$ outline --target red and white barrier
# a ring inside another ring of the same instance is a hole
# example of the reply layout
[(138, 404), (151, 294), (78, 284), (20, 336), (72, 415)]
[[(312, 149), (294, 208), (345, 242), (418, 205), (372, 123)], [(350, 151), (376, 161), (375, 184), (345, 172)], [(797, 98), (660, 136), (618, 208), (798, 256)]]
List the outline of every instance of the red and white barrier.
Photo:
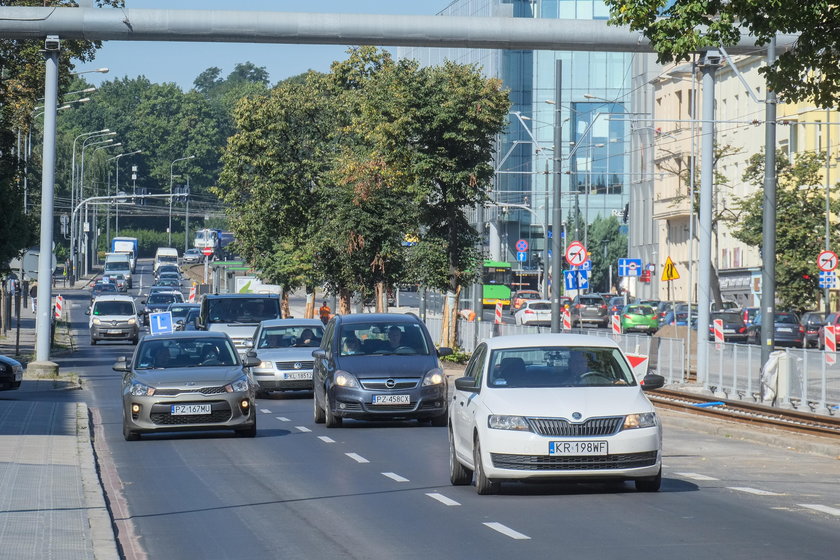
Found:
[(562, 315), (562, 326), (563, 330), (567, 331), (571, 331), (572, 327), (571, 320), (571, 314), (568, 308), (563, 310)]
[(615, 315), (611, 315), (611, 320), (612, 330), (613, 334), (617, 335), (621, 335), (621, 316), (617, 314), (613, 314)]
[(193, 303), (195, 302), (196, 294), (196, 286), (197, 285), (193, 284), (190, 289), (188, 300), (188, 302)]
[(64, 298), (60, 295), (55, 295), (55, 304), (54, 309), (55, 319), (60, 320), (62, 316), (64, 304)]
[(715, 344), (716, 350), (721, 350), (725, 341), (723, 329), (723, 319), (714, 319), (713, 322), (713, 333)]
[(503, 322), (502, 317), (503, 307), (503, 303), (499, 301), (499, 302), (496, 303), (494, 324), (502, 324)]
[(825, 325), (824, 330), (825, 363), (828, 365), (834, 365), (836, 362), (836, 337), (835, 326), (831, 325)]
[(648, 355), (629, 353), (625, 353), (633, 370), (635, 378), (639, 381), (643, 379), (647, 373), (649, 365), (649, 359)]

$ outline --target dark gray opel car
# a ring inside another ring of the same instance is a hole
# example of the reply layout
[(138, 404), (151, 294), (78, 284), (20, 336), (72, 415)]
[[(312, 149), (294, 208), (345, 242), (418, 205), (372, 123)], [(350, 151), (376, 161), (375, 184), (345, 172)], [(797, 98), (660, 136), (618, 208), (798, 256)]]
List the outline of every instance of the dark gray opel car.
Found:
[(416, 419), (420, 421), (431, 421), (432, 425), (444, 427), (447, 423), (447, 382), (438, 358), (451, 353), (449, 348), (436, 349), (424, 323), (413, 314), (359, 314), (334, 317), (327, 325), (320, 348), (314, 351), (313, 392), (314, 421), (333, 428), (341, 425), (343, 418), (370, 420), (389, 419)]

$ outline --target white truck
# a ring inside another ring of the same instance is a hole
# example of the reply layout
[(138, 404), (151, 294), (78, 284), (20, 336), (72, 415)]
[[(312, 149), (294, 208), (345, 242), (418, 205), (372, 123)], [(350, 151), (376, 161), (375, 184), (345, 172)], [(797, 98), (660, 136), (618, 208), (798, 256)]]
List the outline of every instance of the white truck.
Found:
[(136, 263), (138, 248), (138, 239), (134, 237), (113, 237), (111, 245), (111, 253), (125, 253), (129, 255), (131, 271), (134, 272), (136, 267)]
[(103, 275), (106, 276), (120, 274), (124, 274), (128, 288), (132, 288), (133, 286), (131, 263), (129, 254), (125, 253), (116, 252), (114, 253), (106, 253), (105, 260), (104, 271)]
[(153, 273), (156, 275), (158, 268), (163, 264), (171, 264), (178, 265), (178, 251), (174, 248), (159, 247), (156, 251), (153, 269)]

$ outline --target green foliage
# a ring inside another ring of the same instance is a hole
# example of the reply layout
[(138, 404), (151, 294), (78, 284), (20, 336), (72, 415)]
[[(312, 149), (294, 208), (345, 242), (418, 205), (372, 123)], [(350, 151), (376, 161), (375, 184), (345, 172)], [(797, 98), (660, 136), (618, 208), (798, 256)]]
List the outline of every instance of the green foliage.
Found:
[(659, 63), (688, 59), (691, 54), (706, 47), (735, 44), (740, 40), (742, 32), (753, 37), (758, 46), (766, 45), (776, 34), (796, 34), (795, 49), (782, 52), (773, 66), (759, 70), (766, 75), (769, 87), (789, 101), (813, 100), (819, 107), (832, 108), (840, 99), (840, 68), (837, 63), (840, 46), (840, 16), (836, 3), (830, 0), (814, 0), (804, 3), (761, 0), (604, 0), (610, 10), (612, 24), (629, 25), (632, 30), (642, 31), (657, 52)]
[(441, 362), (446, 362), (464, 365), (468, 363), (468, 362), (471, 357), (471, 353), (467, 352), (461, 348), (456, 347), (451, 350), (453, 350), (452, 354), (446, 356), (442, 356), (440, 359)]
[[(626, 234), (620, 233), (620, 225), (617, 217), (611, 215), (607, 218), (597, 217), (590, 226), (589, 237), (589, 250), (593, 257), (593, 267), (590, 273), (590, 287), (595, 291), (608, 291), (610, 287), (618, 284), (619, 279), (617, 267), (617, 259), (627, 257), (628, 239)], [(612, 267), (613, 277), (608, 281), (610, 264)]]
[[(157, 247), (170, 247), (168, 233), (164, 231), (143, 229), (121, 229), (118, 236), (125, 237), (136, 237), (138, 240), (138, 258), (149, 258), (154, 257)], [(180, 248), (184, 246), (184, 237), (183, 232), (173, 232), (172, 243), (173, 247)], [(105, 240), (102, 235), (100, 250), (109, 250), (110, 246), (110, 240)]]
[[(776, 156), (778, 218), (776, 224), (776, 292), (780, 307), (799, 310), (812, 309), (816, 306), (819, 292), (816, 257), (825, 246), (825, 187), (820, 185), (821, 180), (820, 171), (824, 166), (824, 158), (822, 154), (806, 153), (797, 154), (796, 162), (792, 164), (781, 149)], [(755, 154), (750, 159), (750, 163), (744, 174), (744, 180), (758, 187), (755, 193), (737, 202), (735, 214), (726, 220), (731, 224), (733, 236), (749, 246), (761, 247), (763, 227), (763, 198), (764, 154)], [(832, 194), (830, 204), (832, 216), (840, 214), (840, 186), (836, 185), (830, 189)], [(831, 227), (831, 246), (836, 246), (840, 239), (836, 227)]]

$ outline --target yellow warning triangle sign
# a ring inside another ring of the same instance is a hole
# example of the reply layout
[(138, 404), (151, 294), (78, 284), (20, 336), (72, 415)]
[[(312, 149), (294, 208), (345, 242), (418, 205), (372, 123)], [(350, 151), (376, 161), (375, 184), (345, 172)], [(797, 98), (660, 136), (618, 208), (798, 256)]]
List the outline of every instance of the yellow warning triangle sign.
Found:
[(663, 270), (661, 278), (662, 281), (668, 281), (675, 280), (680, 278), (680, 276), (675, 265), (669, 256), (666, 260)]

